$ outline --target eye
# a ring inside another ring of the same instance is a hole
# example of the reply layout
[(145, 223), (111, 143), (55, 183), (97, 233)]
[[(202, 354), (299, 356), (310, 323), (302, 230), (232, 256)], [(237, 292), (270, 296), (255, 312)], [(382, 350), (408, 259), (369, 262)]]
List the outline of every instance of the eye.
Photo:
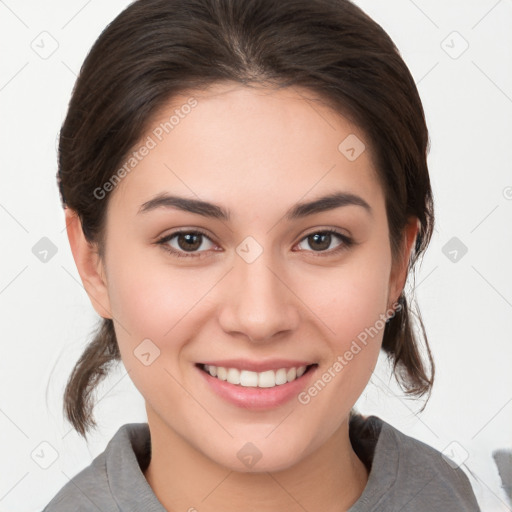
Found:
[[(161, 245), (163, 249), (177, 257), (202, 257), (207, 254), (207, 250), (216, 246), (204, 232), (197, 230), (190, 231), (182, 230), (165, 236), (157, 241), (157, 245)], [(331, 256), (349, 248), (355, 243), (351, 238), (333, 229), (328, 229), (314, 232), (303, 238), (299, 244), (306, 242), (313, 248), (313, 252), (306, 249), (299, 250), (317, 253), (315, 256)], [(326, 250), (330, 247), (333, 240), (333, 235), (341, 241), (334, 249)], [(207, 247), (202, 246), (207, 239), (213, 246)], [(175, 245), (169, 243), (175, 241)]]
[[(215, 245), (205, 233), (196, 230), (192, 231), (181, 230), (165, 236), (157, 241), (156, 243), (162, 246), (163, 249), (171, 253), (177, 257), (201, 257), (204, 251), (198, 251), (201, 247), (206, 250), (212, 247), (204, 247), (203, 241), (208, 240), (214, 247)], [(189, 253), (195, 253), (199, 252), (199, 254), (186, 254)], [(171, 240), (175, 245), (170, 244)]]
[[(312, 252), (321, 253), (316, 256), (331, 256), (349, 248), (354, 244), (354, 241), (349, 237), (333, 229), (328, 229), (311, 233), (302, 239), (300, 243), (306, 242), (309, 246), (313, 248)], [(333, 240), (333, 234), (342, 242), (333, 249), (327, 251)]]

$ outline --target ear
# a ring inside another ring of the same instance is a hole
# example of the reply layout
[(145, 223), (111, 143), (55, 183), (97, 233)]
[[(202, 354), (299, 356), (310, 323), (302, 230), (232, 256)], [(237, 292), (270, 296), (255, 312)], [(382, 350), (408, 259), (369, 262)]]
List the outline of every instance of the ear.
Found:
[(105, 271), (103, 263), (97, 251), (97, 246), (88, 242), (83, 232), (80, 219), (74, 210), (65, 207), (66, 229), (73, 257), (85, 289), (94, 308), (98, 314), (104, 318), (112, 318)]
[(389, 307), (397, 301), (404, 288), (407, 277), (409, 263), (412, 252), (420, 227), (420, 222), (417, 217), (411, 216), (404, 230), (404, 238), (401, 252), (398, 257), (398, 261), (394, 261), (390, 277), (389, 295), (388, 298), (390, 303)]

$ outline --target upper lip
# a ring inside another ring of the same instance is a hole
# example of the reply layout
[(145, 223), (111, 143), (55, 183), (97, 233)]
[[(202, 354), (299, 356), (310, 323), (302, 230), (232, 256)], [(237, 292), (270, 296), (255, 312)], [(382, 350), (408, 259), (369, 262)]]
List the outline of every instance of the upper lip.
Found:
[(288, 369), (294, 367), (308, 366), (314, 364), (313, 362), (294, 360), (276, 359), (271, 359), (260, 361), (252, 361), (247, 359), (239, 358), (240, 359), (218, 360), (205, 361), (197, 364), (213, 365), (217, 367), (232, 368), (257, 372), (261, 372), (271, 370), (275, 371), (284, 368)]

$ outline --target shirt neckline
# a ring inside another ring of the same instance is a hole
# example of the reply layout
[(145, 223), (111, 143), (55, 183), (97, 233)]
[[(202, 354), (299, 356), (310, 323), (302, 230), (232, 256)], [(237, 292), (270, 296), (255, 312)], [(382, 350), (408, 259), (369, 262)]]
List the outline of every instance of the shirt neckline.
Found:
[(400, 448), (395, 435), (394, 428), (386, 422), (375, 416), (371, 416), (365, 420), (379, 421), (381, 425), (379, 436), (374, 449), (372, 463), (367, 483), (361, 495), (358, 499), (348, 510), (348, 512), (366, 512), (371, 509), (372, 511), (395, 484), (399, 473), (400, 455)]
[[(133, 512), (167, 512), (158, 499), (145, 477), (143, 472), (149, 463), (150, 453), (150, 432), (148, 423), (131, 423), (121, 426), (107, 446), (105, 463), (109, 488), (113, 498), (121, 510)], [(365, 427), (372, 422), (380, 427), (380, 432), (373, 449), (373, 455), (367, 483), (361, 495), (347, 512), (360, 512), (367, 511), (369, 506), (375, 506), (386, 493), (395, 483), (398, 474), (399, 458), (399, 447), (392, 427), (376, 416), (371, 416), (363, 419)]]

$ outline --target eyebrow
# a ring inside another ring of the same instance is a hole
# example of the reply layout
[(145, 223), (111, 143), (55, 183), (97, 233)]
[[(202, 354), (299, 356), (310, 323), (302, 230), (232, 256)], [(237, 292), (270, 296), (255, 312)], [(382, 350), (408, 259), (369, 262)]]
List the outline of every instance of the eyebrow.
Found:
[[(231, 217), (231, 212), (216, 204), (200, 200), (171, 195), (165, 193), (161, 193), (142, 204), (138, 213), (144, 213), (161, 208), (172, 208), (220, 220), (229, 221)], [(357, 206), (362, 207), (370, 216), (374, 215), (371, 206), (361, 197), (352, 193), (342, 192), (335, 192), (309, 202), (298, 203), (286, 212), (285, 217), (288, 221), (296, 220), (311, 215), (345, 206)]]

